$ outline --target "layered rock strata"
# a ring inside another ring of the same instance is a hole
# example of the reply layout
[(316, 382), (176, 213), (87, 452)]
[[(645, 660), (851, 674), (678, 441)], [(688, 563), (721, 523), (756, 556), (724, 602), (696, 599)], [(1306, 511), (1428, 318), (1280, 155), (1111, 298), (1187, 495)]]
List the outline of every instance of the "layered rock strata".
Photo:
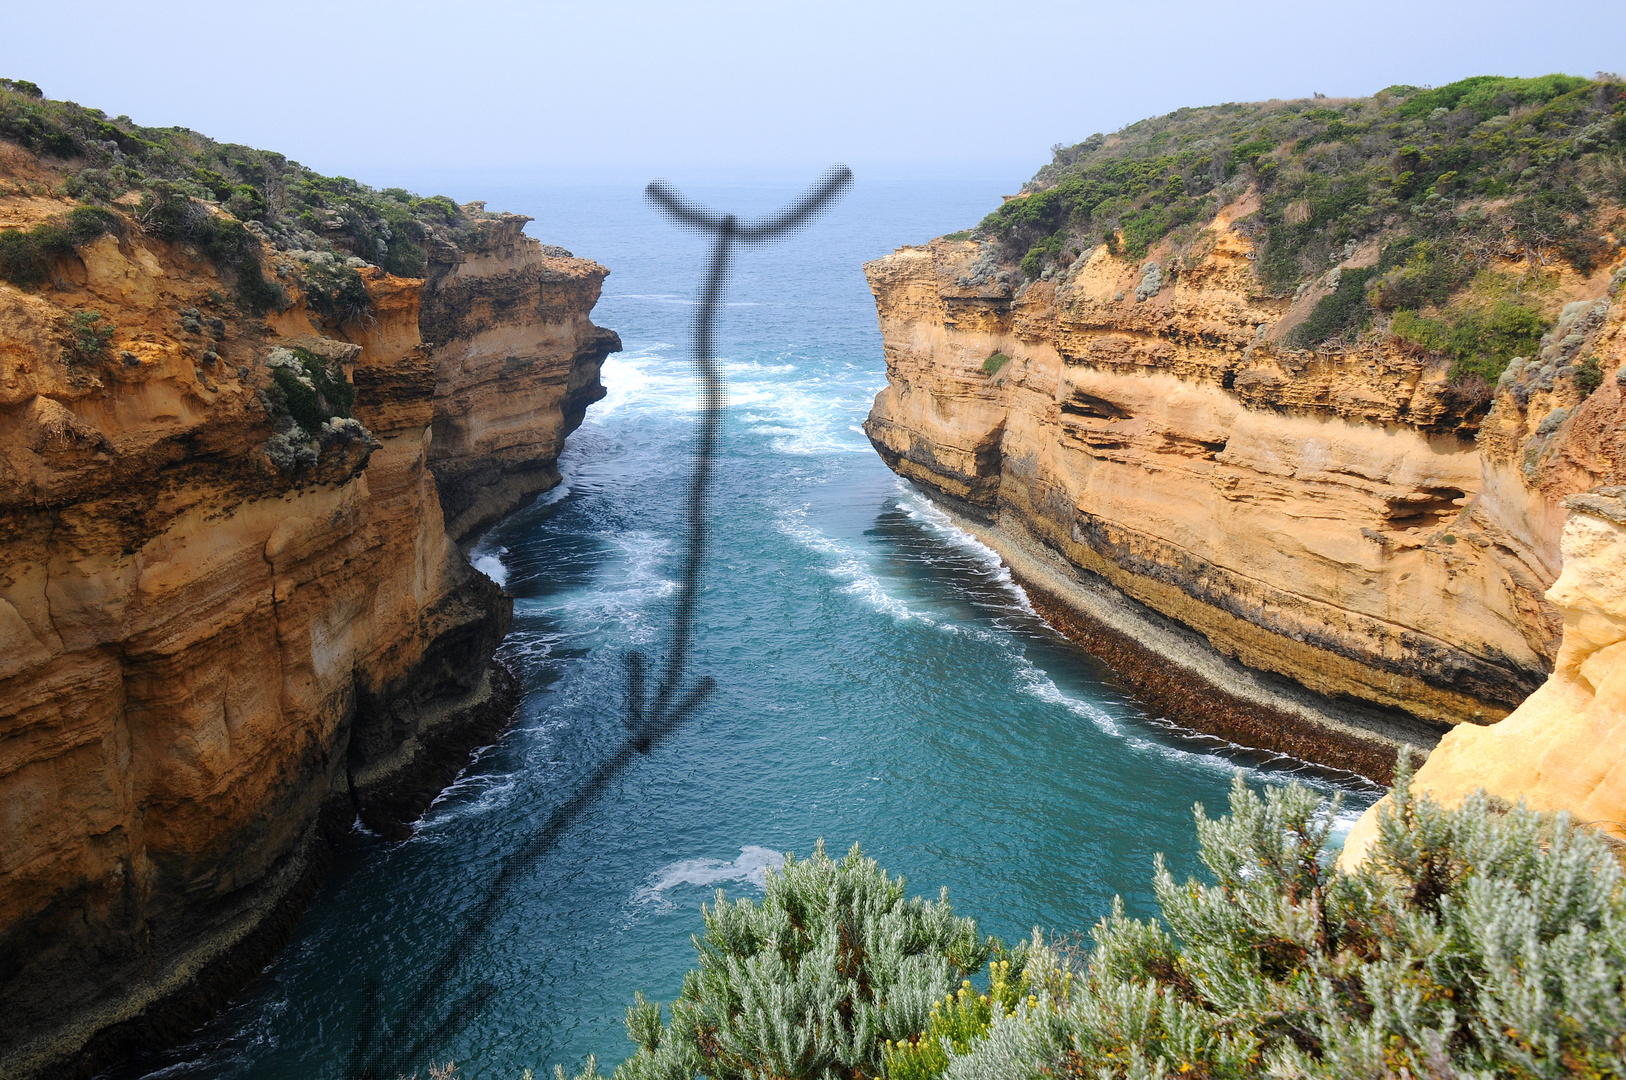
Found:
[[(1253, 241), (1231, 224), (1255, 208), (1245, 200), (1211, 222), (1208, 242), (1172, 282), (1153, 266), (1128, 263), (1099, 246), (1059, 277), (1014, 288), (982, 243), (945, 240), (899, 251), (865, 267), (878, 308), (888, 374), (865, 428), (886, 463), (965, 516), (1000, 550), (1040, 552), (1091, 589), (1060, 588), (1063, 599), (1099, 590), (1200, 639), (1229, 662), (1297, 686), (1289, 695), (1370, 745), (1369, 761), (1392, 757), (1398, 740), (1427, 743), (1450, 724), (1499, 720), (1542, 684), (1557, 646), (1559, 619), (1541, 595), (1555, 577), (1563, 495), (1609, 480), (1618, 466), (1619, 308), (1608, 305), (1609, 273), (1557, 279), (1558, 299), (1597, 315), (1567, 348), (1598, 351), (1611, 384), (1578, 403), (1571, 382), (1503, 383), (1489, 417), (1447, 379), (1447, 365), (1397, 341), (1310, 353), (1280, 344), (1325, 290), (1278, 298), (1260, 295), (1252, 269)], [(1310, 757), (1302, 740), (1267, 738), (1274, 720), (1262, 720), (1251, 743)], [(1376, 252), (1356, 251), (1347, 264), (1369, 262)]]
[[(5, 1076), (52, 1075), (108, 1060), (137, 1045), (175, 1037), (258, 970), (313, 890), (328, 845), (358, 814), (376, 829), (397, 831), (505, 721), (515, 699), (508, 674), (491, 660), (510, 620), (510, 599), (467, 565), (448, 530), (431, 461), (437, 431), (472, 432), (437, 459), (457, 475), (465, 512), (490, 474), (462, 466), (495, 444), (506, 474), (527, 476), (474, 516), (485, 521), (547, 478), (564, 434), (598, 393), (597, 360), (615, 341), (586, 318), (605, 271), (590, 262), (545, 254), (508, 219), (492, 229), (507, 236), (439, 274), (433, 304), (424, 304), (425, 282), (363, 269), (371, 312), (352, 322), (323, 321), (300, 303), (258, 319), (225, 301), (233, 286), (195, 253), (127, 229), (57, 260), (50, 284), (33, 293), (0, 281), (0, 519), (6, 541), (0, 581), (0, 1063)], [(354, 389), (353, 420), (325, 422), (291, 466), (276, 441), (306, 437), (275, 407), (271, 363), (297, 349), (341, 370)], [(503, 394), (469, 391), (473, 383), (438, 368), (446, 356), (501, 358)], [(93, 310), (116, 328), (99, 349), (75, 343), (73, 314)], [(69, 205), (38, 197), (8, 206), (7, 224), (28, 225)]]
[[(1546, 597), (1563, 612), (1564, 633), (1551, 678), (1508, 717), (1489, 727), (1461, 727), (1447, 734), (1414, 778), (1413, 788), (1451, 806), (1478, 788), (1511, 804), (1522, 801), (1539, 812), (1568, 812), (1574, 820), (1626, 841), (1626, 572), (1626, 487), (1609, 487), (1568, 499), (1571, 512), (1562, 534), (1563, 570)], [(1349, 868), (1361, 861), (1377, 834), (1377, 817), (1391, 800), (1387, 796), (1364, 814), (1347, 839), (1341, 862)]]
[(419, 323), (431, 348), (436, 374), (434, 435), (429, 452), (429, 465), (441, 483), (442, 503), (451, 535), (464, 542), (528, 498), (559, 483), (556, 461), (566, 436), (581, 423), (588, 405), (605, 395), (598, 376), (602, 359), (622, 346), (615, 332), (594, 326), (589, 318), (607, 271), (597, 264), (522, 235), (526, 217), (508, 214), (482, 222), (478, 234), (459, 245), (434, 245)]

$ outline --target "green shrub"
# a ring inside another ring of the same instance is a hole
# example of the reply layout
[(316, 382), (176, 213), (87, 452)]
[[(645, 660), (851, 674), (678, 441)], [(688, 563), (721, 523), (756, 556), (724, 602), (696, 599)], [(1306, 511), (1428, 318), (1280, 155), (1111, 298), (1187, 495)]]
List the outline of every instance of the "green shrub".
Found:
[(1481, 76), (1427, 91), (1399, 85), (1369, 97), (1333, 106), (1319, 101), (1277, 101), (1180, 109), (1071, 146), (1061, 146), (1025, 187), (1025, 198), (1010, 199), (983, 219), (977, 231), (997, 244), (1000, 259), (1035, 277), (1055, 250), (1087, 249), (1102, 241), (1138, 260), (1153, 246), (1172, 237), (1176, 256), (1194, 237), (1186, 226), (1205, 221), (1252, 186), (1261, 197), (1261, 209), (1236, 225), (1256, 242), (1254, 268), (1267, 293), (1283, 295), (1322, 272), (1347, 243), (1372, 240), (1418, 259), (1386, 257), (1372, 300), (1381, 311), (1446, 305), (1481, 269), (1506, 256), (1545, 266), (1562, 259), (1586, 275), (1609, 259), (1608, 220), (1626, 190), (1617, 161), (1626, 143), (1626, 85), (1617, 79), (1551, 75), (1528, 79)]
[(989, 961), (989, 990), (984, 993), (975, 992), (969, 980), (963, 981), (958, 991), (932, 1006), (931, 1014), (923, 1031), (911, 1040), (898, 1040), (883, 1046), (884, 1075), (890, 1080), (929, 1080), (942, 1074), (949, 1064), (950, 1054), (964, 1055), (987, 1034), (995, 1018), (1012, 1016), (1020, 1002), (1029, 997), (1030, 980), (1023, 954), (1014, 979), (1010, 960)]
[(35, 288), (47, 279), (53, 260), (68, 255), (105, 233), (122, 231), (122, 222), (115, 213), (98, 207), (80, 206), (63, 215), (29, 229), (13, 228), (0, 231), (0, 277), (24, 288)]
[[(1405, 753), (1366, 862), (1352, 874), (1338, 870), (1326, 848), (1341, 807), (1296, 784), (1255, 793), (1236, 777), (1228, 816), (1213, 820), (1195, 808), (1200, 854), (1211, 881), (1178, 883), (1157, 857), (1153, 884), (1162, 920), (1128, 919), (1119, 900), (1094, 930), (1088, 960), (1038, 938), (992, 970), (987, 994), (965, 987), (930, 1010), (901, 1004), (901, 982), (875, 973), (907, 970), (904, 950), (865, 951), (891, 912), (905, 910), (901, 889), (856, 854), (837, 867), (819, 856), (771, 878), (763, 905), (720, 903), (707, 914), (700, 969), (690, 973), (669, 1025), (641, 997), (628, 1014), (627, 1029), (640, 1050), (617, 1071), (617, 1078), (780, 1077), (996, 1080), (1188, 1077), (1221, 1080), (1264, 1077), (1593, 1078), (1626, 1076), (1626, 876), (1610, 843), (1566, 818), (1503, 805), (1478, 792), (1450, 811), (1413, 792)], [(911, 935), (892, 922), (885, 933), (921, 942), (936, 974), (909, 985), (935, 984), (980, 951), (973, 929), (943, 913)], [(919, 1016), (911, 1035), (887, 1037), (905, 1015)], [(856, 1045), (875, 1034), (882, 1040), (878, 1056)]]
[(994, 351), (981, 365), (984, 373), (991, 377), (1004, 367), (1012, 359), (1002, 351)]
[(279, 403), (307, 435), (316, 435), (325, 421), (337, 417), (349, 417), (354, 401), (354, 387), (345, 377), (342, 368), (303, 348), (273, 350), (267, 361), (274, 385), (281, 394)]
[(307, 306), (322, 315), (343, 321), (356, 321), (366, 318), (370, 311), (371, 301), (363, 280), (356, 269), (334, 259), (317, 259), (305, 264), (300, 278), (305, 290)]
[(980, 937), (972, 920), (954, 916), (945, 891), (937, 902), (905, 898), (904, 881), (890, 877), (855, 847), (839, 863), (826, 856), (821, 842), (806, 861), (787, 857), (782, 869), (769, 872), (762, 901), (727, 901), (719, 890), (715, 904), (702, 910), (705, 932), (694, 940), (700, 966), (689, 973), (664, 1025), (661, 1006), (638, 997), (627, 1013), (627, 1031), (639, 1050), (616, 1071), (621, 1080), (753, 1080), (760, 1078), (839, 1080), (881, 1074), (887, 1044), (918, 1036), (930, 1019), (932, 1007), (986, 960), (994, 944)]
[(72, 351), (79, 360), (93, 361), (103, 356), (110, 345), (117, 331), (117, 326), (110, 321), (104, 321), (103, 314), (94, 309), (81, 309), (70, 314), (67, 326)]
[(1554, 74), (1535, 78), (1512, 78), (1496, 76), (1474, 76), (1438, 88), (1417, 93), (1398, 108), (1399, 115), (1409, 118), (1426, 117), (1436, 108), (1452, 109), (1464, 108), (1477, 114), (1484, 120), (1496, 113), (1505, 113), (1515, 106), (1541, 104), (1590, 85), (1590, 79)]
[(38, 99), (43, 98), (43, 92), (37, 84), (27, 80), (0, 78), (0, 88), (27, 97)]
[(1577, 365), (1574, 376), (1576, 386), (1583, 398), (1588, 397), (1603, 384), (1603, 373), (1601, 365), (1596, 357), (1590, 356), (1583, 360)]
[(1518, 299), (1498, 298), (1487, 303), (1466, 307), (1431, 317), (1403, 309), (1395, 313), (1391, 328), (1396, 336), (1453, 358), (1450, 378), (1477, 376), (1493, 385), (1514, 355), (1532, 356), (1537, 351), (1539, 340), (1549, 324), (1533, 303)]
[(1338, 287), (1318, 302), (1304, 322), (1294, 329), (1289, 336), (1289, 343), (1297, 347), (1311, 347), (1352, 330), (1358, 330), (1371, 320), (1372, 310), (1367, 300), (1365, 286), (1375, 272), (1373, 268), (1352, 268), (1341, 271)]

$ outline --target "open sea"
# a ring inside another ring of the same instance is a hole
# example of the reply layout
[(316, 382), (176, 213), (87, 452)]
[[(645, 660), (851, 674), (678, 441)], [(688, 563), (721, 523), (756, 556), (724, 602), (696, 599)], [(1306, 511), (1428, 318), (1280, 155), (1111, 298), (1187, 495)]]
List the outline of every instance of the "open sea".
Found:
[[(503, 651), (525, 682), (524, 704), (512, 730), (473, 762), (403, 843), (357, 833), (285, 949), (247, 992), (188, 1045), (116, 1076), (293, 1080), (352, 1076), (359, 1061), (385, 1080), (455, 1059), (461, 1076), (487, 1080), (579, 1068), (591, 1053), (606, 1073), (631, 1052), (621, 1020), (635, 990), (669, 1002), (690, 965), (703, 901), (760, 892), (765, 869), (823, 839), (833, 855), (857, 843), (921, 895), (947, 886), (956, 910), (1010, 941), (1033, 931), (1086, 932), (1120, 894), (1131, 913), (1151, 914), (1151, 858), (1164, 851), (1176, 876), (1198, 872), (1192, 804), (1220, 813), (1238, 767), (1254, 785), (1298, 780), (1346, 792), (1346, 827), (1378, 790), (1183, 734), (1148, 714), (1106, 668), (1059, 639), (1034, 612), (994, 555), (950, 524), (928, 499), (885, 468), (859, 429), (885, 373), (863, 261), (974, 223), (1020, 180), (867, 181), (861, 173), (847, 197), (809, 227), (775, 245), (740, 249), (721, 320), (719, 352), (730, 386), (690, 677), (712, 676), (717, 688), (692, 719), (612, 778), (541, 858), (513, 861), (539, 827), (625, 739), (628, 651), (662, 657), (675, 595), (696, 412), (688, 343), (706, 238), (675, 228), (644, 204), (638, 185), (534, 188), (468, 185), (494, 207), (534, 215), (531, 233), (612, 268), (593, 321), (619, 331), (626, 349), (604, 367), (608, 397), (591, 408), (560, 461), (565, 482), (485, 535), (471, 558), (515, 596), (515, 624)], [(691, 188), (691, 198), (748, 218), (776, 209), (801, 191), (795, 182)], [(440, 964), (503, 867), (520, 867), (488, 928)]]

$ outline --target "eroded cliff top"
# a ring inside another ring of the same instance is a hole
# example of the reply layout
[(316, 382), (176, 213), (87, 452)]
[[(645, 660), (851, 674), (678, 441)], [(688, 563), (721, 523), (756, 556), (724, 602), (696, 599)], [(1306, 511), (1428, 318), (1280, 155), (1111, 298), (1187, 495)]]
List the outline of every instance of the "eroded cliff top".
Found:
[[(1278, 101), (1184, 109), (1055, 150), (1053, 161), (974, 229), (954, 237), (980, 241), (985, 249), (962, 283), (1013, 293), (1036, 281), (1067, 280), (1101, 252), (1135, 268), (1130, 300), (1146, 300), (1204, 262), (1215, 241), (1230, 233), (1248, 241), (1252, 296), (1295, 309), (1270, 334), (1291, 348), (1339, 348), (1375, 339), (1394, 340), (1450, 361), (1453, 380), (1494, 384), (1515, 357), (1535, 358), (1577, 290), (1561, 285), (1594, 276), (1619, 260), (1626, 220), (1626, 172), (1619, 163), (1626, 140), (1626, 85), (1613, 75), (1590, 79), (1553, 75), (1535, 79), (1477, 77), (1431, 90), (1396, 85), (1367, 98)], [(1584, 387), (1594, 386), (1603, 373), (1581, 356), (1567, 358)]]

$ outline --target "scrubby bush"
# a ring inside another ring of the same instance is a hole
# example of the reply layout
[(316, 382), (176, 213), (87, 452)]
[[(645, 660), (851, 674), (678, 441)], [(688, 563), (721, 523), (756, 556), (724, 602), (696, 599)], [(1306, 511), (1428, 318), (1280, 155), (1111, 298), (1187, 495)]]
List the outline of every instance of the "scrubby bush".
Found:
[(1289, 334), (1289, 343), (1299, 347), (1311, 347), (1361, 328), (1371, 319), (1373, 312), (1366, 295), (1366, 283), (1375, 272), (1372, 268), (1349, 268), (1341, 271), (1336, 288), (1328, 295), (1319, 300), (1306, 319)]
[(14, 228), (0, 230), (0, 276), (20, 287), (33, 288), (43, 283), (49, 275), (53, 260), (66, 256), (105, 233), (122, 231), (122, 223), (115, 213), (99, 208), (84, 206), (28, 229)]
[(1603, 372), (1601, 364), (1596, 357), (1590, 356), (1581, 361), (1576, 367), (1574, 376), (1577, 389), (1583, 398), (1589, 396), (1603, 384)]
[[(0, 80), (0, 137), (62, 160), (68, 195), (103, 205), (131, 191), (157, 195), (143, 210), (149, 222), (195, 243), (209, 238), (198, 235), (204, 203), (221, 206), (233, 219), (255, 223), (258, 238), (280, 250), (329, 252), (358, 257), (401, 275), (422, 276), (427, 266), (425, 242), (433, 229), (453, 244), (462, 242), (485, 213), (442, 196), (422, 199), (397, 187), (381, 192), (346, 177), (326, 177), (274, 153), (234, 144), (221, 144), (183, 128), (149, 128), (68, 102), (46, 100), (35, 85), (21, 80)], [(260, 277), (240, 275), (239, 302), (260, 312), (281, 299)], [(197, 201), (199, 210), (188, 209), (186, 201)]]
[(1542, 815), (1476, 794), (1449, 810), (1413, 792), (1404, 754), (1366, 862), (1353, 874), (1336, 869), (1327, 847), (1340, 807), (1296, 784), (1255, 793), (1237, 777), (1226, 816), (1213, 821), (1195, 808), (1201, 857), (1211, 880), (1178, 883), (1158, 857), (1153, 881), (1162, 919), (1128, 919), (1120, 902), (1095, 928), (1088, 956), (1036, 939), (992, 969), (987, 992), (942, 987), (988, 949), (969, 922), (902, 898), (902, 888), (856, 853), (837, 865), (817, 856), (771, 877), (763, 904), (718, 902), (707, 914), (700, 961), (664, 1027), (657, 1007), (640, 1000), (628, 1013), (627, 1028), (640, 1050), (617, 1071), (618, 1078), (785, 1077), (1000, 1080), (1049, 1077), (1589, 1078), (1626, 1076), (1626, 877), (1610, 844), (1560, 815)]
[(116, 325), (105, 319), (101, 312), (93, 309), (82, 309), (72, 313), (67, 320), (67, 328), (72, 353), (79, 359), (89, 361), (100, 359), (105, 354), (117, 332)]
[(328, 255), (318, 255), (305, 263), (301, 275), (301, 282), (305, 290), (305, 303), (311, 310), (343, 322), (357, 322), (367, 318), (371, 309), (371, 300), (364, 283), (357, 269)]
[[(1376, 244), (1381, 255), (1365, 301), (1342, 290), (1294, 339), (1306, 346), (1347, 333), (1375, 315), (1404, 310), (1417, 313), (1456, 305), (1478, 274), (1506, 259), (1541, 268), (1564, 262), (1585, 275), (1609, 260), (1611, 219), (1626, 192), (1626, 86), (1618, 78), (1554, 75), (1531, 79), (1475, 77), (1433, 90), (1396, 85), (1364, 100), (1268, 102), (1181, 109), (1069, 147), (1060, 147), (1022, 192), (985, 217), (974, 235), (994, 242), (1005, 266), (1018, 266), (1029, 281), (1062, 262), (1061, 254), (1105, 242), (1113, 254), (1141, 260), (1155, 244), (1172, 248), (1167, 266), (1183, 266), (1204, 221), (1251, 190), (1260, 199), (1259, 211), (1234, 222), (1254, 242), (1253, 265), (1262, 293), (1283, 297), (1345, 259), (1350, 245)], [(1456, 350), (1459, 378), (1495, 370), (1484, 349)]]
[(1467, 306), (1431, 317), (1408, 310), (1396, 311), (1390, 327), (1396, 336), (1453, 358), (1451, 378), (1477, 376), (1489, 383), (1495, 383), (1513, 357), (1532, 355), (1549, 323), (1532, 302), (1514, 298), (1498, 298), (1486, 303)]
[(995, 351), (986, 358), (982, 365), (983, 372), (989, 376), (993, 376), (1007, 364), (1011, 358), (1002, 351)]
[(639, 998), (627, 1013), (627, 1030), (639, 1050), (616, 1071), (621, 1080), (754, 1080), (758, 1077), (840, 1079), (881, 1074), (887, 1044), (917, 1035), (928, 1023), (933, 1006), (987, 959), (993, 943), (979, 936), (972, 920), (954, 916), (945, 891), (937, 902), (905, 897), (904, 881), (890, 877), (855, 846), (840, 862), (827, 858), (821, 842), (807, 860), (787, 858), (782, 868), (768, 873), (763, 900), (727, 901), (720, 892), (714, 905), (703, 909), (705, 933), (694, 939), (700, 966), (689, 973), (664, 1025), (661, 1006)]
[(319, 434), (324, 422), (336, 417), (350, 417), (355, 391), (339, 366), (303, 348), (278, 348), (272, 350), (266, 361), (276, 388), (282, 397), (279, 403), (307, 435)]

